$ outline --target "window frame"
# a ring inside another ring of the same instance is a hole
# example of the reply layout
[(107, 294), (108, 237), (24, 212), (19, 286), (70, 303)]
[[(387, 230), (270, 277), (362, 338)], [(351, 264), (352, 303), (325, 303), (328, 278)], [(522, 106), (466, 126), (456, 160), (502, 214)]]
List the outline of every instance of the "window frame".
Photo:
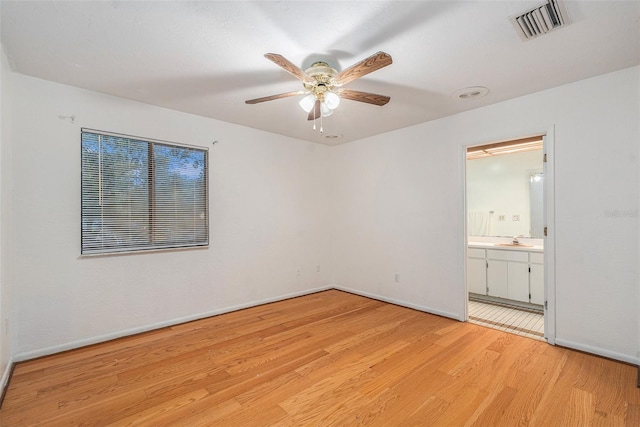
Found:
[[(81, 128), (80, 137), (80, 170), (81, 174), (80, 185), (80, 257), (93, 257), (160, 252), (204, 249), (208, 249), (210, 244), (210, 224), (209, 181), (210, 174), (209, 167), (209, 148), (201, 146), (156, 139), (87, 128)], [(205, 231), (205, 239), (202, 243), (180, 244), (172, 243), (166, 246), (161, 245), (153, 246), (152, 234), (158, 224), (154, 218), (155, 209), (153, 205), (155, 196), (156, 175), (154, 173), (154, 165), (150, 163), (154, 158), (148, 159), (147, 168), (149, 179), (148, 187), (150, 192), (148, 196), (149, 224), (149, 243), (145, 246), (129, 246), (122, 248), (110, 248), (102, 250), (85, 250), (84, 245), (85, 234), (83, 230), (84, 217), (84, 191), (83, 184), (85, 183), (83, 175), (84, 171), (83, 152), (83, 137), (85, 133), (118, 138), (123, 138), (146, 143), (149, 151), (153, 151), (154, 146), (193, 150), (202, 152), (204, 156), (203, 175), (205, 219), (204, 225)]]

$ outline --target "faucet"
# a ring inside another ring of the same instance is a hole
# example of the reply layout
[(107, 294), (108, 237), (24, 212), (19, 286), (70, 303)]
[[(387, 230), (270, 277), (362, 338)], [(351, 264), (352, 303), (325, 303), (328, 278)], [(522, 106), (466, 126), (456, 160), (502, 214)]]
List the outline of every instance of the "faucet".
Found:
[(519, 245), (520, 243), (517, 236), (514, 236), (513, 239), (512, 244), (515, 245)]

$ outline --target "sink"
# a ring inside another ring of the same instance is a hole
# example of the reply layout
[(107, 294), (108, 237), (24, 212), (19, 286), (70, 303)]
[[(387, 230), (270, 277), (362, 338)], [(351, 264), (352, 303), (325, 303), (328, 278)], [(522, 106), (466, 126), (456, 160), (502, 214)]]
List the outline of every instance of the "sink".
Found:
[(515, 247), (533, 247), (533, 245), (529, 245), (520, 243), (517, 244), (513, 243), (495, 243), (496, 246), (500, 246)]

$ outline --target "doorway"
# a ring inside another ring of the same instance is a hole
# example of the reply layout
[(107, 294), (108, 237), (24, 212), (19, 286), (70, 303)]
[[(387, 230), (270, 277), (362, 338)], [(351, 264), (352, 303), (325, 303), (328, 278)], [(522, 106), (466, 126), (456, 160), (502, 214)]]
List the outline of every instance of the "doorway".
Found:
[(554, 291), (553, 239), (549, 239), (550, 225), (553, 221), (553, 171), (549, 162), (553, 146), (553, 128), (543, 134), (470, 147), (465, 150), (465, 171), (466, 289), (466, 319), (472, 323), (554, 343), (555, 339), (555, 317), (553, 313)]

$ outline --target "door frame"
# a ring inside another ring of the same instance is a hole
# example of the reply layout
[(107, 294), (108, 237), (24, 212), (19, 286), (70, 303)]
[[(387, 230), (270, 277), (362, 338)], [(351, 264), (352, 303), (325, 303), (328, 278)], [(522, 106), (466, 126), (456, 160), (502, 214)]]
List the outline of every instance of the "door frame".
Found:
[[(520, 133), (515, 136), (500, 139), (502, 140), (519, 139), (531, 135), (543, 135), (543, 154), (546, 160), (543, 164), (544, 181), (543, 212), (544, 223), (547, 229), (547, 234), (544, 238), (544, 296), (545, 300), (544, 317), (544, 336), (549, 344), (555, 345), (556, 339), (556, 316), (555, 247), (555, 125), (551, 125), (544, 128)], [(462, 146), (460, 158), (462, 163), (462, 174), (463, 236), (463, 251), (464, 255), (462, 268), (463, 274), (464, 296), (463, 320), (468, 321), (467, 255), (467, 237), (466, 170), (466, 158), (467, 148), (495, 142), (497, 139), (490, 142), (485, 141)]]

